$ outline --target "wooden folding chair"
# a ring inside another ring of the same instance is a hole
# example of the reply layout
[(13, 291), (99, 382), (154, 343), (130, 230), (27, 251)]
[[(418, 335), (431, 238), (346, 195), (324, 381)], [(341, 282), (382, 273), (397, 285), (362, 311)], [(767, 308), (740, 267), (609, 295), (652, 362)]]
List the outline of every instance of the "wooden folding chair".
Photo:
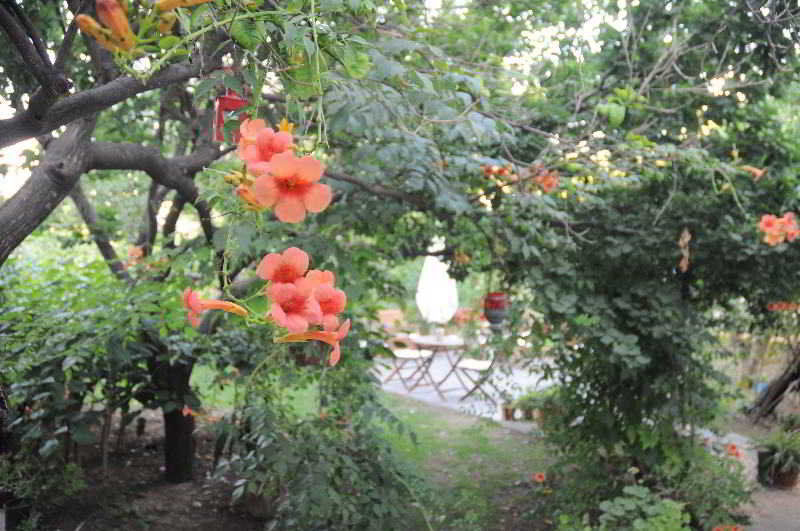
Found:
[[(433, 360), (433, 351), (420, 349), (408, 338), (398, 336), (389, 340), (389, 347), (393, 354), (393, 361), (394, 367), (392, 371), (383, 381), (384, 384), (395, 378), (399, 379), (406, 390), (409, 392), (413, 391), (423, 380), (427, 378), (431, 384), (435, 385), (429, 373), (429, 367)], [(411, 373), (403, 374), (403, 369), (411, 369)]]
[(490, 386), (499, 394), (503, 394), (500, 390), (491, 380), (496, 359), (495, 353), (490, 353), (490, 357), (486, 359), (463, 358), (456, 364), (454, 373), (464, 389), (468, 392), (458, 400), (463, 401), (476, 392), (482, 394), (488, 401), (497, 406), (495, 399), (482, 387), (486, 385)]

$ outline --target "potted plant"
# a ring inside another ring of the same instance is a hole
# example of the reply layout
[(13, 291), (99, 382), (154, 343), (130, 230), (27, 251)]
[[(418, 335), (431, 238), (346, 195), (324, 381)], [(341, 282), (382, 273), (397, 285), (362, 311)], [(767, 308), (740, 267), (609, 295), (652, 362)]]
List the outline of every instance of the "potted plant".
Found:
[(497, 325), (501, 323), (506, 319), (510, 302), (508, 294), (504, 292), (489, 292), (484, 299), (484, 314), (489, 322), (494, 325)]
[(522, 411), (525, 420), (539, 420), (548, 412), (552, 412), (556, 406), (555, 401), (556, 387), (552, 386), (545, 389), (530, 391), (516, 400), (512, 405)]
[(794, 487), (800, 477), (800, 433), (777, 430), (758, 442), (758, 480), (764, 485), (787, 489)]
[(503, 415), (503, 419), (507, 421), (511, 421), (515, 420), (515, 413), (516, 409), (513, 402), (506, 402), (502, 404)]

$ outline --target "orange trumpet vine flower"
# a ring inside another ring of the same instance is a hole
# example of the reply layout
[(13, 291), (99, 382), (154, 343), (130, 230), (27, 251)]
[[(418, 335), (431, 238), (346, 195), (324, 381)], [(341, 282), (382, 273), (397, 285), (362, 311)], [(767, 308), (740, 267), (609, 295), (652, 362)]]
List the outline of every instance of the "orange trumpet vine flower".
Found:
[(335, 366), (340, 359), (341, 353), (339, 343), (346, 336), (349, 331), (351, 322), (348, 318), (337, 331), (311, 331), (299, 333), (294, 333), (283, 336), (274, 340), (276, 343), (303, 342), (311, 340), (321, 341), (333, 347), (329, 361), (330, 366)]
[(212, 0), (158, 0), (155, 4), (156, 9), (161, 12), (170, 11), (178, 7), (188, 7), (205, 3), (206, 3)]
[(240, 197), (246, 204), (245, 208), (256, 211), (265, 209), (267, 207), (261, 204), (257, 199), (254, 193), (250, 187), (241, 183), (235, 190), (236, 195)]
[(189, 310), (188, 318), (193, 327), (198, 326), (200, 314), (207, 310), (220, 310), (242, 316), (248, 316), (248, 311), (234, 302), (212, 299), (201, 299), (198, 294), (190, 288), (186, 288), (183, 293), (182, 299), (184, 308)]
[(81, 31), (93, 38), (104, 48), (111, 52), (116, 52), (124, 49), (111, 31), (101, 25), (92, 17), (88, 15), (82, 14), (75, 18), (77, 24)]
[(117, 0), (96, 0), (96, 9), (98, 18), (102, 24), (109, 28), (121, 47), (127, 51), (131, 50), (135, 44), (135, 37), (130, 27), (125, 9), (121, 6)]

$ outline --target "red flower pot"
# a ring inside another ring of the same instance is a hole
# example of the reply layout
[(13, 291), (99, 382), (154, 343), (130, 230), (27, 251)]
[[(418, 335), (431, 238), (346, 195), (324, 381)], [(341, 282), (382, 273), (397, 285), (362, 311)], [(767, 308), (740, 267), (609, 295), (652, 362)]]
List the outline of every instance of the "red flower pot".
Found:
[(510, 305), (510, 300), (508, 294), (503, 292), (489, 292), (484, 299), (484, 313), (488, 321), (493, 324), (499, 324), (503, 322), (507, 316), (508, 308)]

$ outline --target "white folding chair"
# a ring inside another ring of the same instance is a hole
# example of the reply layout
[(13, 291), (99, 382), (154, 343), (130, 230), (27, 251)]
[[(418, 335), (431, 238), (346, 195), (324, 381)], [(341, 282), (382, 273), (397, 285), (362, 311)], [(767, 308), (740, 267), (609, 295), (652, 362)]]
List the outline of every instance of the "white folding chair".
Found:
[[(433, 351), (420, 349), (409, 339), (403, 337), (394, 337), (389, 342), (389, 347), (393, 354), (393, 369), (383, 382), (386, 383), (395, 378), (399, 379), (406, 391), (411, 392), (426, 378), (435, 386), (428, 369), (433, 360)], [(406, 374), (402, 373), (404, 369), (412, 370)]]
[(499, 395), (503, 394), (491, 380), (496, 359), (494, 353), (490, 351), (490, 357), (486, 359), (463, 358), (456, 364), (454, 373), (457, 378), (466, 392), (460, 399), (461, 402), (476, 392), (480, 393), (490, 402), (495, 405), (497, 404), (494, 398), (483, 386), (491, 386)]

